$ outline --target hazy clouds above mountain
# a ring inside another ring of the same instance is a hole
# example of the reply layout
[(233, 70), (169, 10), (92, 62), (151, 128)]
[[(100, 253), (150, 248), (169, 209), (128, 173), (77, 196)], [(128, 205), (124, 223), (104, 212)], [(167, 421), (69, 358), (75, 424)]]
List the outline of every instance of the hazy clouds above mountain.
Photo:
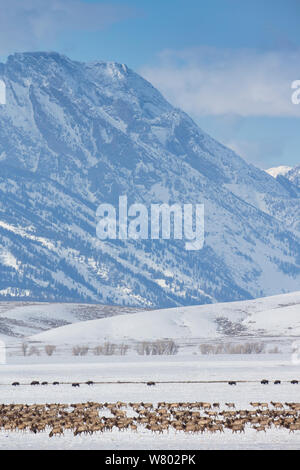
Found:
[(291, 99), (292, 92), (291, 87), (292, 82), (299, 76), (300, 49), (269, 51), (259, 51), (247, 49), (224, 49), (209, 47), (199, 47), (179, 51), (171, 50), (166, 50), (161, 53), (157, 65), (142, 68), (142, 74), (168, 97), (171, 102), (196, 117), (207, 115), (233, 115), (244, 116), (283, 116), (300, 117), (300, 106), (293, 105)]
[(52, 42), (56, 37), (57, 34), (69, 32), (88, 31), (98, 31), (116, 22), (134, 15), (134, 8), (129, 7), (125, 4), (99, 3), (88, 3), (81, 0), (53, 0), (49, 1), (41, 0), (28, 0), (25, 2), (22, 0), (1, 0), (0, 31), (0, 55), (6, 55), (18, 51), (41, 49), (42, 46), (52, 48)]

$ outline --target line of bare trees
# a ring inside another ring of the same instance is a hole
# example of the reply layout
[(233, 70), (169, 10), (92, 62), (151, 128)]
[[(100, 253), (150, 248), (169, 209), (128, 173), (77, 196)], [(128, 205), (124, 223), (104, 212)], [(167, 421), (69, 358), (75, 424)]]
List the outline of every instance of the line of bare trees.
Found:
[(179, 347), (173, 340), (157, 340), (153, 342), (146, 341), (140, 342), (136, 345), (136, 350), (139, 355), (174, 355), (178, 353)]
[(265, 352), (265, 347), (264, 343), (260, 342), (237, 343), (223, 342), (225, 343), (212, 344), (208, 344), (202, 343), (199, 347), (201, 354), (205, 355), (214, 354), (260, 354)]

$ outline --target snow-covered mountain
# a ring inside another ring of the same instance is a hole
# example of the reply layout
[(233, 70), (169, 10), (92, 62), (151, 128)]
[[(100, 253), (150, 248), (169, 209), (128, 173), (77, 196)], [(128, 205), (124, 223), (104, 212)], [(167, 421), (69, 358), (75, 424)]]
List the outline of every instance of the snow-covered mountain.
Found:
[(29, 340), (53, 344), (83, 344), (102, 343), (106, 341), (151, 340), (167, 338), (177, 339), (198, 338), (215, 338), (227, 336), (300, 336), (300, 292), (294, 293), (247, 301), (223, 303), (211, 305), (180, 307), (169, 309), (151, 311), (151, 316), (148, 311), (138, 313), (82, 322), (60, 327), (32, 336)]
[(271, 169), (266, 170), (267, 173), (276, 178), (277, 176), (281, 175), (285, 176), (291, 169), (292, 171), (292, 167), (288, 166), (283, 165), (276, 167), (269, 168)]
[(292, 183), (300, 188), (300, 165), (293, 168), (285, 175)]
[[(0, 64), (0, 78), (6, 83), (7, 104), (0, 107), (0, 299), (15, 299), (93, 302), (159, 307), (239, 300), (297, 290), (300, 284), (300, 188), (287, 179), (275, 179), (264, 171), (254, 167), (207, 135), (183, 112), (172, 107), (153, 86), (124, 65), (100, 62), (86, 64), (73, 61), (56, 53), (23, 53), (10, 56), (5, 64)], [(177, 240), (113, 241), (102, 242), (96, 238), (96, 210), (100, 202), (117, 203), (119, 195), (128, 195), (128, 203), (141, 202), (147, 205), (158, 202), (205, 203), (205, 246), (198, 252), (184, 251), (184, 241)]]

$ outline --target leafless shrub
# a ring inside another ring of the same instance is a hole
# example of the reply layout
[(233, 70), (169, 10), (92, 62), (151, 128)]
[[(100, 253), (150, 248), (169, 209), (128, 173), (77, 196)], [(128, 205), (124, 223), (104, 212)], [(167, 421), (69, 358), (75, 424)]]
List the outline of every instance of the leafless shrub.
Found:
[(173, 340), (156, 340), (158, 341), (150, 342), (146, 341), (137, 343), (136, 350), (139, 355), (174, 355), (178, 353), (179, 347)]
[(53, 354), (56, 350), (56, 346), (52, 345), (45, 345), (45, 349), (44, 347), (46, 353), (48, 356), (52, 356)]
[(278, 346), (273, 347), (275, 348), (269, 350), (268, 352), (271, 354), (279, 354), (283, 351), (279, 350)]
[(260, 354), (265, 352), (265, 347), (264, 343), (260, 342), (254, 343), (253, 341), (248, 343), (229, 343), (207, 344), (200, 344), (199, 348), (202, 355), (206, 355), (211, 354)]
[(129, 345), (125, 344), (121, 344), (118, 349), (119, 349), (119, 353), (121, 356), (125, 356), (127, 353), (129, 349)]
[(36, 347), (35, 346), (31, 346), (28, 352), (28, 356), (36, 355), (39, 356), (40, 354), (40, 350)]
[(93, 350), (94, 354), (98, 356), (103, 355), (111, 356), (112, 355), (119, 355), (123, 356), (126, 355), (129, 349), (129, 345), (123, 343), (119, 345), (112, 343), (107, 342), (103, 345), (100, 345), (96, 346)]
[(102, 355), (103, 353), (103, 347), (100, 345), (96, 346), (93, 350), (94, 354), (98, 356)]
[(75, 356), (84, 356), (88, 354), (89, 348), (86, 346), (74, 346), (72, 349), (72, 354)]
[(106, 342), (103, 346), (103, 355), (114, 355), (116, 351), (117, 347), (117, 345), (112, 343)]

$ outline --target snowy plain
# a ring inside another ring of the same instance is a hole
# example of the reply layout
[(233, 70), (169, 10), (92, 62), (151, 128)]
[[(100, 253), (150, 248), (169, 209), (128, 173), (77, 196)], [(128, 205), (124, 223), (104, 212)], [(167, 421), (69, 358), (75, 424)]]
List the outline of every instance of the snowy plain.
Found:
[[(65, 326), (50, 329), (41, 333), (19, 339), (6, 337), (7, 345), (7, 363), (0, 365), (0, 385), (1, 403), (24, 403), (28, 404), (106, 402), (191, 402), (195, 401), (220, 402), (220, 409), (226, 409), (226, 402), (234, 402), (237, 409), (252, 409), (250, 402), (300, 402), (300, 385), (291, 385), (292, 380), (300, 380), (300, 292), (249, 301), (188, 307), (126, 314), (99, 319), (76, 322)], [(243, 434), (233, 434), (228, 428), (224, 434), (188, 434), (171, 430), (162, 434), (156, 434), (142, 427), (136, 432), (127, 430), (75, 436), (67, 430), (63, 436), (48, 438), (49, 431), (37, 433), (0, 431), (0, 449), (195, 449), (298, 449), (300, 445), (300, 433), (282, 429), (268, 429), (266, 433), (259, 433), (248, 426)], [(231, 342), (244, 343), (251, 341), (260, 341), (266, 344), (265, 354), (220, 354), (202, 355), (198, 345), (206, 341), (212, 344)], [(138, 355), (134, 348), (134, 342), (170, 338), (180, 345), (178, 354), (171, 356), (152, 356)], [(72, 347), (79, 344), (93, 346), (104, 341), (127, 342), (132, 346), (126, 355), (94, 355), (91, 349), (85, 356), (73, 356)], [(30, 355), (22, 356), (20, 346), (25, 340), (40, 350), (40, 355)], [(46, 344), (55, 345), (56, 349), (52, 356), (47, 356), (43, 348)], [(32, 380), (49, 382), (48, 385), (30, 386)], [(33, 321), (28, 305), (26, 309), (26, 322)], [(42, 306), (34, 306), (32, 314), (36, 314)], [(269, 385), (261, 385), (261, 379), (270, 380)], [(152, 387), (147, 386), (147, 381), (153, 381), (157, 384)], [(230, 386), (227, 381), (237, 381), (237, 386)], [(276, 354), (271, 352), (275, 345), (279, 348)], [(78, 388), (71, 387), (74, 382), (81, 383)], [(274, 385), (274, 380), (281, 380), (281, 385)], [(90, 386), (84, 383), (90, 380), (95, 384)], [(11, 386), (14, 381), (20, 382), (19, 386)], [(58, 387), (51, 384), (55, 381), (59, 381)], [(65, 307), (61, 306), (58, 311), (63, 312)], [(66, 320), (73, 321), (70, 315)]]
[[(0, 390), (2, 403), (73, 403), (95, 401), (100, 403), (121, 401), (128, 402), (191, 402), (195, 400), (213, 402), (220, 402), (221, 409), (226, 409), (225, 402), (234, 402), (237, 409), (251, 409), (250, 401), (263, 401), (299, 402), (300, 385), (291, 385), (291, 380), (300, 378), (300, 365), (294, 364), (290, 355), (268, 355), (242, 355), (235, 358), (231, 355), (209, 356), (138, 357), (78, 357), (70, 359), (66, 362), (63, 358), (13, 358), (5, 365), (0, 366)], [(0, 449), (147, 449), (298, 449), (300, 445), (300, 432), (291, 433), (287, 430), (268, 430), (265, 435), (247, 427), (245, 434), (233, 434), (228, 429), (221, 435), (207, 433), (193, 435), (172, 431), (159, 435), (140, 427), (137, 433), (132, 431), (96, 433), (90, 436), (75, 436), (67, 431), (63, 436), (48, 438), (48, 432), (36, 434), (25, 432), (0, 432)], [(64, 382), (57, 386), (50, 385), (34, 387), (30, 385), (31, 380)], [(83, 383), (78, 389), (71, 386), (71, 382), (84, 382), (89, 380), (100, 383), (90, 386)], [(145, 385), (149, 379), (157, 382), (153, 388)], [(269, 378), (270, 384), (266, 386), (260, 384), (260, 380)], [(238, 380), (237, 386), (229, 386), (227, 380)], [(19, 387), (12, 387), (11, 383), (17, 380), (21, 383)], [(279, 379), (283, 382), (278, 386), (270, 382)]]

